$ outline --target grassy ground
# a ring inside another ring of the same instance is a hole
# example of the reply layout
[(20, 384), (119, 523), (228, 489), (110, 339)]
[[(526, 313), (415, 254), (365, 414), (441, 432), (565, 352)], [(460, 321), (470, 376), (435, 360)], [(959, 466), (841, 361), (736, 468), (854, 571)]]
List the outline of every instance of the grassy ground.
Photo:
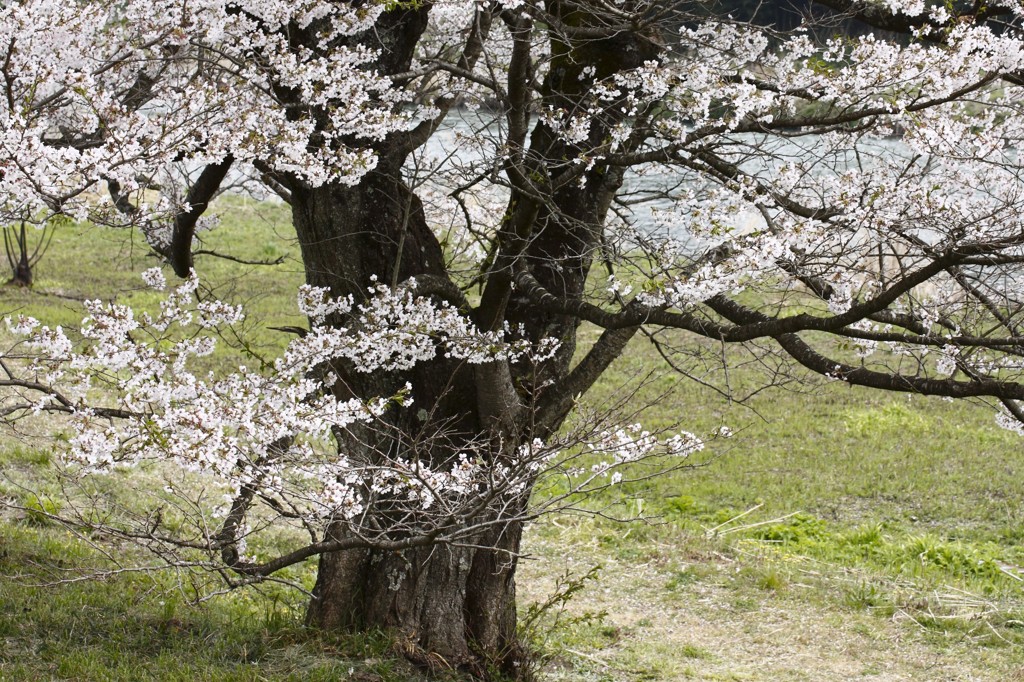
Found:
[[(856, 390), (838, 383), (765, 391), (742, 406), (666, 371), (658, 371), (637, 391), (635, 405), (652, 404), (643, 421), (653, 425), (676, 423), (701, 434), (728, 423), (738, 435), (716, 443), (696, 465), (648, 486), (618, 490), (619, 512), (650, 520), (626, 525), (583, 517), (554, 517), (532, 526), (520, 579), (523, 613), (545, 677), (552, 680), (1024, 680), (1023, 485), (1020, 438), (996, 427), (991, 407)], [(387, 637), (329, 638), (302, 629), (303, 596), (282, 588), (233, 593), (190, 607), (172, 574), (134, 573), (53, 588), (39, 585), (101, 559), (89, 543), (28, 513), (0, 518), (0, 679), (321, 679), (408, 680), (417, 674), (391, 656)], [(302, 276), (283, 210), (239, 201), (226, 207), (223, 228), (209, 234), (208, 247), (250, 259), (286, 258), (271, 270), (205, 257), (198, 264), (205, 281), (222, 295), (247, 304), (257, 346), (270, 352), (288, 337), (267, 327), (299, 324), (293, 293)], [(0, 313), (25, 311), (49, 322), (75, 326), (81, 318), (80, 298), (114, 297), (146, 305), (136, 273), (155, 264), (128, 234), (67, 227), (37, 269), (35, 290), (0, 289)], [(638, 341), (588, 400), (601, 407), (659, 365), (651, 346)], [(30, 478), (45, 470), (50, 457), (30, 442), (8, 440), (1, 456), (0, 494), (26, 499), (9, 481)], [(759, 381), (752, 371), (739, 370), (729, 380), (740, 389)], [(538, 616), (530, 603), (553, 603)]]

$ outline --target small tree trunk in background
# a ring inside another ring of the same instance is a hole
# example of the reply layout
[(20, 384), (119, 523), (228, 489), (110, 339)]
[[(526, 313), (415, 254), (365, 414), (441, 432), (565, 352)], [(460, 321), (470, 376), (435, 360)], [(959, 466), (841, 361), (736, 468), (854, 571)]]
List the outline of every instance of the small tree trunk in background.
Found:
[(26, 227), (23, 222), (12, 237), (13, 228), (5, 229), (4, 239), (7, 256), (12, 269), (12, 277), (7, 283), (21, 287), (31, 287), (33, 282), (32, 264), (28, 253)]

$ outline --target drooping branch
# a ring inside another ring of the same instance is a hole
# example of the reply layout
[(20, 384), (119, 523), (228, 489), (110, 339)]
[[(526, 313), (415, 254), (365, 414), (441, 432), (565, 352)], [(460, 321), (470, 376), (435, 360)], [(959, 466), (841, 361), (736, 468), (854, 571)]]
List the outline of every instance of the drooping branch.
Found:
[[(795, 333), (784, 333), (773, 337), (787, 353), (803, 366), (821, 375), (843, 380), (847, 383), (885, 390), (956, 398), (989, 397), (1010, 400), (1024, 399), (1024, 384), (993, 379), (980, 379), (972, 381), (964, 381), (953, 379), (933, 379), (896, 373), (881, 372), (835, 360), (823, 355), (816, 351)], [(740, 324), (769, 322), (771, 318), (719, 295), (707, 303), (724, 317)]]
[(527, 272), (516, 273), (516, 281), (521, 290), (541, 309), (574, 316), (607, 329), (619, 329), (642, 324), (650, 324), (687, 330), (707, 337), (728, 342), (741, 342), (783, 334), (810, 331), (834, 332), (876, 313), (880, 313), (900, 297), (958, 261), (958, 252), (952, 252), (934, 260), (899, 280), (875, 296), (853, 305), (845, 312), (829, 316), (804, 313), (779, 318), (764, 316), (746, 318), (733, 325), (723, 325), (699, 318), (689, 313), (674, 312), (661, 308), (643, 305), (635, 301), (620, 312), (608, 312), (586, 301), (560, 299), (548, 291)]

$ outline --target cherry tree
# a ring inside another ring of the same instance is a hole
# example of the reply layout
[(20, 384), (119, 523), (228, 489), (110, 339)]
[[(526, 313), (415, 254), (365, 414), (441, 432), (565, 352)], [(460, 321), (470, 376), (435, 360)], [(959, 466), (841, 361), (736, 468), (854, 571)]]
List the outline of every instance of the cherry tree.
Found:
[[(179, 570), (214, 571), (231, 587), (279, 579), (290, 566), (319, 557), (307, 621), (324, 628), (388, 628), (422, 661), (482, 671), (488, 666), (516, 671), (515, 574), (524, 522), (600, 489), (676, 467), (703, 444), (689, 433), (654, 434), (578, 410), (589, 389), (635, 337), (645, 337), (683, 374), (709, 344), (746, 343), (753, 353), (839, 381), (887, 390), (994, 401), (999, 424), (1021, 430), (1020, 267), (1023, 260), (1020, 87), (1024, 58), (1019, 3), (827, 2), (830, 22), (848, 15), (888, 32), (822, 40), (803, 28), (788, 32), (708, 15), (703, 2), (528, 0), (330, 3), (318, 1), (73, 4), (27, 0), (0, 9), (0, 219), (44, 222), (53, 214), (140, 229), (183, 279), (152, 315), (94, 301), (76, 334), (26, 318), (8, 322), (24, 339), (3, 357), (4, 414), (60, 413), (74, 426), (62, 458), (69, 478), (82, 484), (62, 516), (67, 523), (139, 542)], [(220, 376), (203, 376), (198, 361), (245, 312), (199, 295), (192, 241), (212, 197), (233, 174), (258, 182), (290, 205), (308, 281), (298, 298), (311, 326), (274, 362)], [(164, 477), (149, 506), (112, 504), (93, 481), (125, 469)], [(246, 551), (264, 531), (282, 524), (302, 529), (306, 539), (273, 556)], [(584, 321), (602, 330), (593, 345), (576, 346)], [(172, 192), (167, 178), (184, 164), (192, 179)], [(472, 130), (451, 134), (447, 121), (462, 114)], [(149, 285), (166, 287), (161, 274), (150, 271)]]

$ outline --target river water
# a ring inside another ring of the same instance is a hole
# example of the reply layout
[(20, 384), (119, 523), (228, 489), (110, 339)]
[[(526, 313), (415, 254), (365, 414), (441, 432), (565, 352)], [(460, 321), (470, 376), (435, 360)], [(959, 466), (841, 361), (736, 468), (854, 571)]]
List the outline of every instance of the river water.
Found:
[[(618, 216), (631, 230), (643, 235), (667, 237), (687, 245), (689, 251), (707, 248), (708, 242), (689, 232), (687, 219), (676, 211), (679, 197), (698, 197), (711, 186), (693, 172), (676, 167), (650, 165), (628, 171), (619, 195)], [(818, 140), (812, 138), (747, 135), (738, 135), (722, 139), (724, 152), (747, 173), (768, 177), (785, 163), (814, 160), (809, 172), (816, 176), (835, 176), (852, 167), (874, 165), (879, 158), (897, 155), (909, 159), (910, 151), (896, 139), (875, 140), (861, 144), (857, 150), (832, 149), (823, 160)], [(461, 111), (450, 114), (413, 162), (440, 163), (442, 168), (459, 171), (467, 177), (484, 176), (502, 179), (493, 159), (500, 158), (500, 141), (504, 139), (504, 120), (488, 115)], [(723, 218), (724, 226), (735, 232), (744, 233), (765, 228), (765, 222), (758, 211), (748, 208)], [(489, 191), (497, 194), (508, 191), (491, 183)], [(429, 174), (421, 171), (421, 177)]]

